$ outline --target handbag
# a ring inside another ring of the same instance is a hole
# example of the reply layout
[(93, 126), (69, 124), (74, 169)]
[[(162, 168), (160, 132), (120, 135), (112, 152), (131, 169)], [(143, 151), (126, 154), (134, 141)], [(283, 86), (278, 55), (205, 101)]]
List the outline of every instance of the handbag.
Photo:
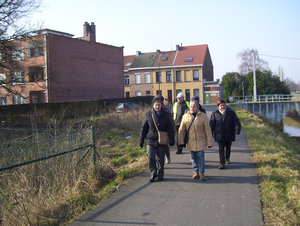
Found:
[(153, 113), (152, 115), (153, 121), (156, 128), (158, 132), (158, 143), (162, 145), (168, 145), (168, 141), (169, 137), (168, 136), (168, 132), (160, 131), (159, 131), (155, 121), (154, 118)]
[(189, 134), (189, 130), (192, 124), (196, 117), (195, 116), (193, 120), (192, 121), (192, 122), (189, 127), (185, 134), (184, 139), (184, 144), (186, 147), (187, 142), (188, 144)]

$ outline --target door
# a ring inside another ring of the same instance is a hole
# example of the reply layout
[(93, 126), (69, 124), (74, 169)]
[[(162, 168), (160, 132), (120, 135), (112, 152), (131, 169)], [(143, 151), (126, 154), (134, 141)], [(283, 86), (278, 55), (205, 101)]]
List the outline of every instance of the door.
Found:
[(205, 104), (210, 104), (210, 93), (205, 93)]

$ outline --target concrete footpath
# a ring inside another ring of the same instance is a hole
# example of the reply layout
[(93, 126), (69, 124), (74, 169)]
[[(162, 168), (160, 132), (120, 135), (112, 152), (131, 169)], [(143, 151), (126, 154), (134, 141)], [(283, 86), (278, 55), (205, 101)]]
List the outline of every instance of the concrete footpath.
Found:
[[(83, 226), (98, 225), (179, 225), (236, 226), (258, 226), (263, 224), (261, 209), (261, 199), (259, 193), (257, 175), (255, 169), (255, 165), (251, 159), (251, 151), (248, 145), (243, 129), (232, 146), (231, 163), (223, 170), (219, 170), (218, 144), (215, 142), (213, 148), (207, 150), (205, 154), (206, 181), (192, 180), (193, 171), (191, 165), (189, 152), (183, 149), (183, 154), (179, 155), (175, 154), (176, 150), (175, 146), (171, 147), (171, 163), (165, 165), (165, 172), (164, 181), (149, 183), (150, 174), (148, 169), (131, 180), (127, 184), (116, 191), (101, 203), (94, 209), (88, 212), (77, 220), (70, 224), (72, 226), (85, 225)], [(216, 105), (204, 105), (209, 118), (212, 111), (216, 109)]]

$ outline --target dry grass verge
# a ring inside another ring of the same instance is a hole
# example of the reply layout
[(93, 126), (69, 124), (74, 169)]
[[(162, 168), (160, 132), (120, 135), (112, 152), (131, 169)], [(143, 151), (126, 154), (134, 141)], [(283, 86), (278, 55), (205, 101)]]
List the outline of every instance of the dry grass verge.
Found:
[[(98, 116), (92, 116), (88, 118), (65, 121), (55, 122), (55, 127), (73, 127), (85, 129), (92, 125), (95, 127), (96, 153), (96, 165), (93, 164), (92, 153), (87, 154), (74, 170), (72, 169), (83, 155), (86, 149), (39, 162), (0, 172), (0, 225), (66, 225), (73, 219), (78, 217), (88, 210), (94, 207), (112, 192), (117, 189), (129, 178), (144, 170), (147, 164), (147, 160), (144, 149), (141, 150), (138, 144), (138, 137), (143, 118), (147, 108), (142, 110), (134, 111), (119, 114), (112, 112)], [(57, 142), (55, 150), (59, 152), (67, 151), (64, 146), (60, 148), (59, 144), (64, 142)], [(29, 150), (22, 150), (26, 154)]]
[(275, 128), (267, 122), (263, 120), (255, 115), (244, 110), (233, 107), (238, 115), (247, 138), (249, 145), (253, 152), (253, 160), (257, 165), (256, 171), (258, 175), (260, 192), (261, 193), (263, 208), (263, 213), (265, 225), (300, 225), (300, 183), (299, 179), (300, 161), (300, 147), (297, 141), (281, 131)]

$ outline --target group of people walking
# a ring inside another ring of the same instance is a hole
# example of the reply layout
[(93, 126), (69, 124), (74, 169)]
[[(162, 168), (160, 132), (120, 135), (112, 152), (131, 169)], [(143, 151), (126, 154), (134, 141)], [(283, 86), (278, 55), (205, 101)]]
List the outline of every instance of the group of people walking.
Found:
[[(219, 169), (224, 169), (226, 164), (230, 164), (231, 143), (235, 140), (235, 135), (240, 133), (241, 126), (238, 118), (236, 114), (232, 109), (228, 107), (223, 99), (218, 100), (217, 105), (217, 109), (213, 112), (209, 121), (208, 121), (205, 109), (202, 108), (198, 97), (193, 97), (190, 102), (184, 101), (184, 93), (178, 93), (177, 100), (173, 105), (172, 110), (169, 110), (164, 104), (164, 98), (160, 95), (156, 96), (152, 101), (152, 107), (150, 111), (146, 112), (144, 120), (141, 128), (139, 142), (141, 149), (146, 139), (148, 161), (151, 174), (149, 181), (152, 182), (157, 178), (159, 181), (163, 181), (164, 173), (165, 155), (166, 157), (166, 163), (171, 163), (169, 147), (175, 145), (175, 133), (177, 149), (176, 154), (181, 154), (184, 146), (190, 153), (192, 168), (194, 172), (192, 178), (195, 179), (206, 180), (205, 175), (205, 151), (213, 146), (213, 136), (219, 147), (219, 154), (220, 162)], [(163, 136), (168, 136), (168, 143), (163, 142)]]

